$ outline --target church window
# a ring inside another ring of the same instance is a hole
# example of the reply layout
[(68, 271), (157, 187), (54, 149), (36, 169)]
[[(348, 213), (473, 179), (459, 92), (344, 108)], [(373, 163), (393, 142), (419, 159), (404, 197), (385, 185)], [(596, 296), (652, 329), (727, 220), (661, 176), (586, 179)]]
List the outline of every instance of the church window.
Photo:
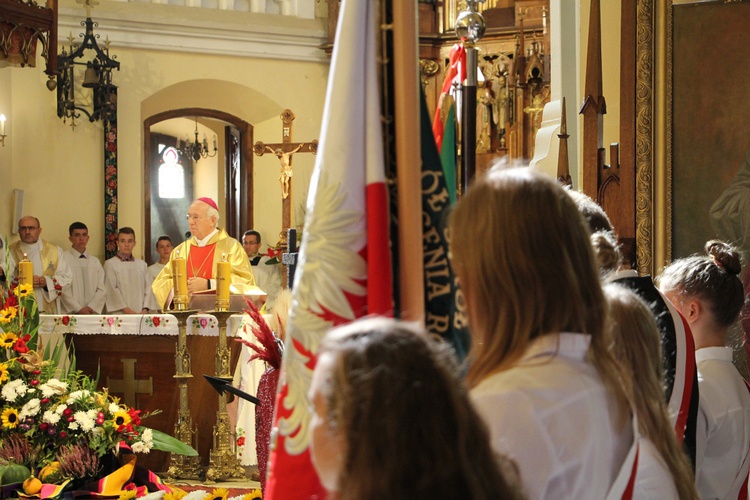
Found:
[(162, 156), (162, 161), (158, 171), (159, 198), (165, 198), (180, 199), (184, 197), (185, 193), (185, 174), (183, 166), (179, 162), (179, 155), (177, 151), (174, 147), (169, 147), (159, 144), (159, 151)]

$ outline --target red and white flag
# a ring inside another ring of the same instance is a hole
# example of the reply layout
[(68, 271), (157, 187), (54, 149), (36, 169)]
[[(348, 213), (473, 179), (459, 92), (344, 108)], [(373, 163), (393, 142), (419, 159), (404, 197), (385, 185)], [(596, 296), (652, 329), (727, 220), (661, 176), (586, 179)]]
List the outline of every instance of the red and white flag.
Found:
[(392, 280), (388, 220), (388, 205), (384, 168), (378, 75), (376, 59), (376, 1), (344, 0), (341, 5), (328, 85), (319, 146), (306, 209), (305, 226), (293, 291), (293, 297), (276, 406), (271, 446), (270, 471), (265, 497), (273, 500), (322, 498), (326, 495), (309, 460), (310, 414), (307, 396), (319, 342), (332, 326), (345, 323), (367, 314), (392, 315)]
[(444, 81), (438, 103), (433, 122), (433, 132), (438, 150), (441, 153), (445, 124), (445, 118), (443, 115), (443, 101), (445, 96), (452, 93), (454, 83), (462, 84), (466, 78), (466, 51), (462, 44), (457, 43), (453, 47), (450, 53), (449, 60)]

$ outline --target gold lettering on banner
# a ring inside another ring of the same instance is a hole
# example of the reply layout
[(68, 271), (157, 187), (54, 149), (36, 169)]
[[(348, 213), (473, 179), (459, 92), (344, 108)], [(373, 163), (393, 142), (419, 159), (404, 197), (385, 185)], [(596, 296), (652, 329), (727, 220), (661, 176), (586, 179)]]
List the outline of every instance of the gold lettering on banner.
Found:
[(426, 322), (427, 330), (432, 333), (447, 333), (450, 325), (450, 315), (437, 315), (432, 313), (428, 313), (426, 317)]
[(123, 367), (123, 379), (111, 379), (107, 376), (106, 385), (110, 393), (122, 393), (124, 403), (132, 407), (137, 407), (136, 394), (144, 394), (153, 395), (153, 377), (149, 377), (148, 379), (136, 380), (135, 375), (135, 367), (137, 360), (133, 358), (123, 358), (121, 360)]

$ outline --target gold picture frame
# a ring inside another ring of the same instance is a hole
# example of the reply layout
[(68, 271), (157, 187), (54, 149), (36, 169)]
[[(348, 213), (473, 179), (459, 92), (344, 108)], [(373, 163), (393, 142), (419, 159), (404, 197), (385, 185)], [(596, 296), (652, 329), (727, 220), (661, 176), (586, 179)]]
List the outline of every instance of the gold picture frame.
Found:
[[(734, 67), (728, 62), (720, 71), (706, 63), (704, 73), (717, 76), (709, 84), (685, 80), (685, 68), (694, 53), (684, 41), (688, 32), (688, 39), (716, 36), (705, 33), (693, 33), (688, 21), (710, 12), (723, 12), (722, 16), (750, 7), (746, 0), (669, 0), (636, 0), (636, 121), (635, 126), (636, 160), (636, 248), (639, 273), (656, 275), (673, 257), (683, 257), (702, 250), (702, 242), (720, 235), (708, 224), (708, 213), (713, 200), (730, 182), (745, 155), (750, 131), (746, 118), (749, 107), (742, 108), (733, 116), (715, 106), (716, 100), (747, 84), (748, 66), (736, 63), (743, 57), (734, 58)], [(684, 109), (693, 108), (693, 103), (686, 104), (684, 91), (690, 84), (713, 100), (714, 105), (704, 103), (695, 105), (706, 118), (698, 124), (685, 119)], [(726, 129), (729, 142), (733, 141), (731, 155), (726, 147), (709, 141), (692, 149), (692, 142), (686, 148), (686, 138), (716, 135)], [(694, 200), (701, 201), (696, 210), (701, 220), (682, 214), (687, 204)], [(722, 48), (718, 56), (725, 59), (727, 50), (738, 50), (712, 39), (714, 44)], [(709, 169), (717, 171), (709, 186), (704, 182)], [(711, 62), (717, 52), (698, 55)], [(713, 22), (722, 31), (730, 28), (720, 22)], [(735, 47), (746, 42), (734, 34), (736, 40)], [(707, 152), (716, 155), (706, 164)], [(732, 77), (723, 74), (733, 70)]]

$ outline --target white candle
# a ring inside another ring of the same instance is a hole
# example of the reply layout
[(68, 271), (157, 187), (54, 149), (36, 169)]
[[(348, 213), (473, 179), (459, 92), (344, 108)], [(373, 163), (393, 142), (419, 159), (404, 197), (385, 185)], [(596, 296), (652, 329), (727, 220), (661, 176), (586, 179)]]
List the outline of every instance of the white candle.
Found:
[(6, 117), (4, 114), (0, 114), (0, 135), (5, 135), (5, 127)]

